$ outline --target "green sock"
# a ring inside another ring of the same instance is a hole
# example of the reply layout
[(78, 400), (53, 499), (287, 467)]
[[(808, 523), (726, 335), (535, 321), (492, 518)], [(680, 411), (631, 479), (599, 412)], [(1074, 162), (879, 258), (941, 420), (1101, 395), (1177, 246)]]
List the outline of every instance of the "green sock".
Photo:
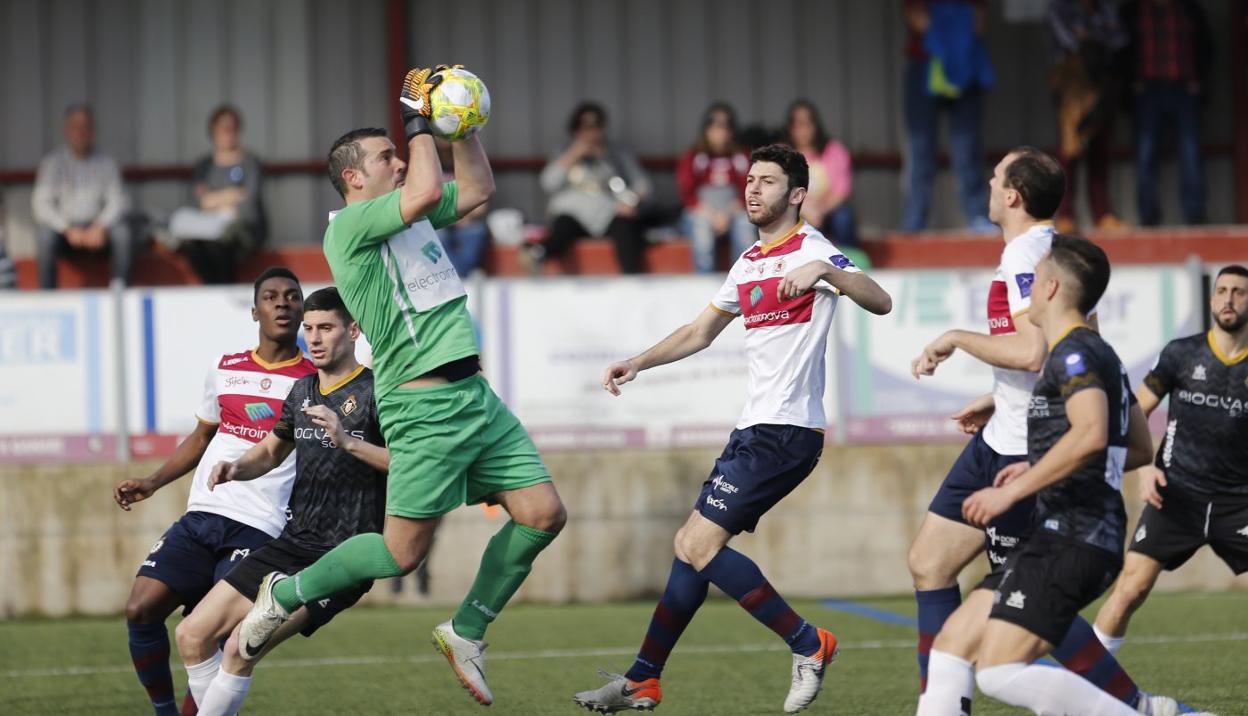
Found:
[(556, 537), (556, 533), (547, 532), (508, 521), (489, 542), (483, 555), (479, 570), (472, 586), (453, 619), (453, 630), (461, 637), (478, 640), (482, 639), (488, 626), (496, 617), (528, 575), (536, 557)]
[(274, 600), (288, 612), (292, 612), (304, 604), (327, 597), (370, 579), (398, 576), (403, 574), (384, 543), (383, 535), (376, 533), (364, 533), (347, 539), (291, 578), (280, 581), (273, 589)]

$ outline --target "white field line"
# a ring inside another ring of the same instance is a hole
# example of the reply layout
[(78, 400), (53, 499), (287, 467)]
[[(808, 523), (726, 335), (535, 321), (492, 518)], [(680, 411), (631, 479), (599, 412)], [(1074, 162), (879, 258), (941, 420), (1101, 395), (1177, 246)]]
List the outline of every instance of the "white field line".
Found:
[[(351, 657), (292, 659), (271, 659), (264, 662), (264, 669), (287, 668), (309, 668), (333, 666), (362, 666), (386, 664), (417, 664), (442, 662), (445, 658), (436, 654), (403, 657), (378, 655)], [(489, 662), (623, 656), (633, 656), (637, 652), (635, 647), (623, 647), (518, 651), (489, 653)], [(133, 667), (126, 666), (75, 666), (41, 669), (11, 670), (0, 672), (0, 678), (13, 679), (120, 674), (132, 673)], [(1130, 644), (1163, 644), (1233, 642), (1248, 641), (1248, 632), (1142, 636), (1129, 638)], [(687, 646), (678, 648), (681, 654), (707, 654), (785, 651), (787, 647), (778, 643), (760, 644)], [(845, 650), (914, 649), (914, 639), (860, 641), (841, 645)]]

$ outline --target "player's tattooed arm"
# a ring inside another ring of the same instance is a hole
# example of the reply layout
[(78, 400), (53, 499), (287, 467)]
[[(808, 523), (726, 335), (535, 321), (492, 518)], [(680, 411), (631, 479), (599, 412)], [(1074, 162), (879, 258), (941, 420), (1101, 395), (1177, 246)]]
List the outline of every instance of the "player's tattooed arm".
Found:
[(162, 487), (186, 474), (198, 465), (218, 427), (217, 423), (208, 423), (201, 420), (197, 422), (196, 428), (179, 444), (173, 455), (152, 474), (142, 479), (129, 479), (119, 482), (114, 489), (114, 500), (124, 510), (130, 511), (130, 505), (148, 498)]
[(683, 359), (708, 347), (736, 316), (725, 312), (713, 306), (708, 306), (694, 321), (679, 328), (648, 350), (630, 359), (610, 364), (604, 373), (602, 384), (604, 389), (614, 395), (620, 395), (620, 386), (635, 379), (638, 373), (644, 370)]
[(282, 463), (294, 448), (294, 443), (283, 440), (271, 432), (261, 442), (256, 444), (234, 462), (222, 461), (215, 464), (208, 478), (208, 486), (210, 490), (225, 482), (253, 480), (264, 475)]

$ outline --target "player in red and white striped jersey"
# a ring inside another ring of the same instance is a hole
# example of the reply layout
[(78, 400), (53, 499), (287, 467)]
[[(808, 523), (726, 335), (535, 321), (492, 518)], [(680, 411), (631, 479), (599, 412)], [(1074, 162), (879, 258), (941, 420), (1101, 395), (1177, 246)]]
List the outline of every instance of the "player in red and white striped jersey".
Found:
[(269, 268), (255, 281), (252, 319), (259, 323), (259, 345), (253, 350), (221, 356), (207, 375), (202, 403), (196, 410), (198, 425), (163, 465), (146, 478), (122, 480), (114, 490), (114, 499), (124, 511), (195, 468), (187, 512), (158, 540), (139, 569), (126, 608), (130, 649), (138, 678), (147, 691), (156, 715), (178, 714), (169, 664), (169, 641), (164, 621), (180, 605), (188, 612), (234, 564), (281, 532), (286, 520), (286, 505), (295, 474), (294, 456), (262, 478), (208, 491), (207, 480), (213, 465), (222, 460), (235, 460), (269, 433), (280, 416), (285, 397), (297, 379), (316, 371), (312, 364), (301, 352), (296, 341), (303, 311), (303, 293), (295, 275), (286, 268)]

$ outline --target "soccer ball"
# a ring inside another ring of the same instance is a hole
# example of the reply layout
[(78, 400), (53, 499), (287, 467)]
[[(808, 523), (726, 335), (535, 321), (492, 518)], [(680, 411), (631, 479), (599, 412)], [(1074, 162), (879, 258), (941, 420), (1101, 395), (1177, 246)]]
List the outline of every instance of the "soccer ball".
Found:
[(443, 79), (430, 94), (431, 115), (430, 120), (432, 132), (436, 137), (450, 141), (459, 141), (474, 135), (488, 120), (491, 109), (489, 93), (485, 85), (476, 75), (462, 68), (452, 68), (441, 72)]

